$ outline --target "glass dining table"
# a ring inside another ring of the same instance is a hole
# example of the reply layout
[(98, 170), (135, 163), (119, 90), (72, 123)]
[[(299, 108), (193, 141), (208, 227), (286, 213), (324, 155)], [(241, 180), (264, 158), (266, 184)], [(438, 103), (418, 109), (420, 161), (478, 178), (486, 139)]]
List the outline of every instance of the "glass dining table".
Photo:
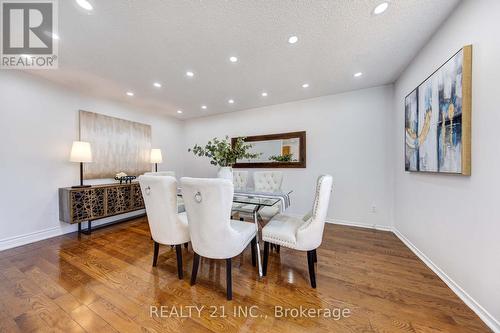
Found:
[[(263, 277), (262, 266), (262, 262), (259, 242), (260, 238), (259, 233), (261, 226), (259, 223), (259, 210), (265, 207), (276, 207), (280, 202), (284, 205), (280, 208), (282, 209), (286, 208), (289, 203), (288, 197), (293, 191), (267, 193), (263, 192), (257, 192), (252, 189), (245, 190), (239, 190), (234, 192), (233, 199), (233, 207), (232, 211), (251, 215), (256, 228), (256, 239), (257, 261), (259, 276), (261, 278)], [(182, 199), (182, 194), (179, 188), (178, 197)], [(287, 201), (283, 199), (287, 197)], [(279, 213), (280, 209), (276, 211)]]

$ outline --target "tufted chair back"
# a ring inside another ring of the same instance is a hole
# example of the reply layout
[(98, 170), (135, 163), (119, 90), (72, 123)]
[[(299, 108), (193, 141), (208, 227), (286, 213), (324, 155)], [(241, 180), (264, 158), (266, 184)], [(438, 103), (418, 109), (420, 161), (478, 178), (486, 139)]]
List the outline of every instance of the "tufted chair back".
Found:
[(189, 237), (185, 223), (179, 217), (177, 213), (177, 182), (175, 178), (171, 176), (157, 176), (141, 175), (139, 179), (141, 190), (145, 205), (147, 215), (152, 237), (155, 242), (162, 244), (176, 245), (189, 241)]
[(323, 175), (318, 178), (312, 212), (304, 217), (304, 222), (297, 231), (297, 243), (301, 248), (314, 249), (320, 246), (322, 241), (324, 226), (328, 211), (329, 203), (333, 185), (331, 175)]
[(231, 180), (219, 178), (193, 178), (183, 177), (181, 180), (182, 193), (189, 222), (189, 228), (193, 250), (200, 256), (215, 259), (224, 259), (231, 258), (241, 253), (241, 241), (238, 231), (232, 228), (230, 220), (234, 190)]
[(246, 189), (248, 180), (248, 171), (233, 171), (233, 181), (234, 187), (235, 189), (239, 189), (241, 190)]
[(283, 173), (279, 171), (260, 171), (254, 173), (254, 183), (255, 191), (260, 192), (276, 192), (280, 191), (282, 187)]
[(147, 172), (143, 175), (152, 176), (170, 176), (174, 177), (176, 176), (174, 171), (165, 171), (161, 172)]

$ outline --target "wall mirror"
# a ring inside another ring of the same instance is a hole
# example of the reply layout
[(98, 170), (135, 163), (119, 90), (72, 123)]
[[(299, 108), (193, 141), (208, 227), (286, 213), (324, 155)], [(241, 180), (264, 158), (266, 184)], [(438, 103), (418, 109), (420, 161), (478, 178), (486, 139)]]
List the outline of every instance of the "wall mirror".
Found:
[[(306, 131), (296, 132), (265, 135), (251, 136), (245, 137), (245, 142), (251, 143), (253, 146), (250, 152), (260, 154), (257, 158), (245, 160), (238, 160), (233, 168), (306, 168)], [(233, 146), (237, 138), (232, 138)]]

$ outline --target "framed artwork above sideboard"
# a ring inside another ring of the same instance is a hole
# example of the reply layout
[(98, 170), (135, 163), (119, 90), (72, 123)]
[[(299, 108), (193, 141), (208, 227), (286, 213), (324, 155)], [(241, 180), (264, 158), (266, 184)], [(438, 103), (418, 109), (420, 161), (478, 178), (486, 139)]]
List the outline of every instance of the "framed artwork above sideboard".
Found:
[(79, 110), (80, 141), (89, 142), (92, 147), (93, 162), (84, 164), (84, 179), (95, 179), (114, 178), (118, 172), (123, 172), (130, 176), (137, 176), (147, 172), (151, 171), (150, 155), (151, 153), (151, 126), (149, 125), (91, 112)]

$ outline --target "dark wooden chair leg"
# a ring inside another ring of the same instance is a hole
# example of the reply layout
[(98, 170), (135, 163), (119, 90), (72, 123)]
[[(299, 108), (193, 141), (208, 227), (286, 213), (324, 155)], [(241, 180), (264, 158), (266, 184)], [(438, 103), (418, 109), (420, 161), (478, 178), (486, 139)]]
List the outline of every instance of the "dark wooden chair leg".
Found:
[(280, 251), (280, 245), (276, 245), (276, 251), (279, 255)]
[(314, 262), (317, 263), (317, 250), (315, 249), (313, 250), (314, 258)]
[(192, 273), (190, 283), (192, 285), (194, 285), (196, 282), (197, 273), (200, 259), (200, 256), (196, 253), (195, 252), (193, 258), (193, 262)]
[(156, 267), (157, 265), (157, 261), (159, 250), (159, 243), (155, 242), (154, 243), (154, 250), (153, 263), (153, 267)]
[(316, 288), (316, 281), (314, 263), (314, 250), (310, 250), (312, 251), (307, 251), (307, 255), (309, 272), (311, 286), (312, 288)]
[(231, 258), (227, 258), (229, 259), (226, 259), (226, 273), (227, 293), (227, 300), (232, 300), (232, 272), (231, 274), (232, 265)]
[(256, 238), (254, 237), (251, 242), (251, 250), (252, 262), (252, 266), (256, 267)]
[(183, 275), (182, 258), (182, 248), (180, 244), (175, 246), (176, 247), (177, 265), (178, 273), (178, 277), (179, 279), (183, 279)]
[(184, 248), (188, 249), (188, 242), (187, 242), (185, 243), (184, 244)]
[(266, 276), (267, 272), (267, 268), (269, 253), (269, 242), (264, 242), (264, 251), (263, 266), (262, 268), (263, 276)]

